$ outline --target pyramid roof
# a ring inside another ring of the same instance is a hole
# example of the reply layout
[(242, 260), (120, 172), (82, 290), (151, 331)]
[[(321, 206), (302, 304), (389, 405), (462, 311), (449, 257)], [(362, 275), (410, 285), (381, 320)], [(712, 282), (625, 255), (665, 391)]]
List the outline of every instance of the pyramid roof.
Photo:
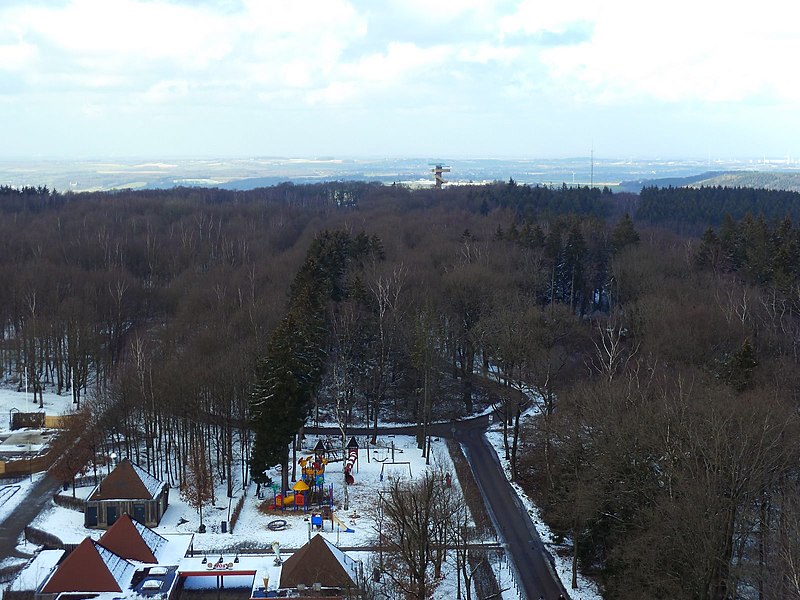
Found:
[(127, 587), (127, 582), (135, 568), (133, 564), (100, 545), (89, 538), (85, 538), (60, 564), (42, 588), (41, 593), (82, 592), (121, 592), (123, 587), (122, 581)]
[(280, 588), (295, 588), (300, 582), (310, 587), (318, 581), (324, 587), (356, 587), (357, 573), (357, 562), (351, 558), (322, 536), (317, 534), (299, 550), (290, 556), (284, 563), (281, 570), (280, 583)]
[(159, 549), (168, 541), (149, 528), (131, 519), (129, 515), (123, 514), (103, 535), (99, 540), (100, 545), (125, 558), (145, 563), (158, 563), (157, 554)]
[(291, 488), (295, 491), (306, 491), (310, 489), (308, 485), (301, 479), (296, 482)]
[(89, 501), (98, 500), (123, 499), (135, 500), (140, 499), (153, 500), (159, 493), (165, 484), (131, 462), (128, 458), (124, 458), (115, 468), (100, 484), (89, 497)]

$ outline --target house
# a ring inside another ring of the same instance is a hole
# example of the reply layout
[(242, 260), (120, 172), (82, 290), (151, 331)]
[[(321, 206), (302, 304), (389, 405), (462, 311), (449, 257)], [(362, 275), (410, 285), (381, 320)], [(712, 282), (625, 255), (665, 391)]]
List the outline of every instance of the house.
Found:
[(359, 597), (359, 591), (363, 585), (363, 571), (361, 562), (354, 560), (318, 533), (306, 544), (291, 556), (283, 563), (280, 574), (279, 589), (296, 590), (301, 593), (306, 590), (319, 597), (337, 598), (346, 597)]
[(129, 515), (125, 514), (116, 521), (98, 540), (99, 544), (118, 555), (143, 563), (158, 563), (159, 550), (167, 544), (167, 539), (138, 522), (131, 519)]
[(57, 567), (41, 588), (39, 596), (44, 597), (65, 592), (121, 592), (131, 579), (135, 569), (135, 565), (89, 538), (85, 538)]
[[(113, 597), (134, 593), (143, 596), (172, 597), (177, 588), (179, 565), (186, 555), (192, 553), (193, 534), (166, 534), (162, 536), (123, 514), (96, 542), (87, 536), (75, 549), (68, 553), (63, 550), (43, 551), (37, 554), (13, 582), (6, 593), (10, 599), (28, 600), (32, 597), (38, 600), (53, 600), (59, 595)], [(109, 592), (112, 596), (101, 596)]]
[(84, 509), (84, 523), (87, 528), (108, 529), (122, 514), (127, 514), (140, 523), (149, 527), (157, 526), (168, 506), (169, 484), (159, 480), (125, 458), (100, 483), (87, 498)]

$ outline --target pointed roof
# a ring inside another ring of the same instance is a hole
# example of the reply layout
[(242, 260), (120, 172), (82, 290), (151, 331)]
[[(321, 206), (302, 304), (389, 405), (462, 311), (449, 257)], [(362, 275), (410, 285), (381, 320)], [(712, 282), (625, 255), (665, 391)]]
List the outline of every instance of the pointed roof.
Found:
[(301, 492), (306, 491), (310, 489), (308, 485), (301, 479), (295, 483), (292, 487), (293, 490)]
[(60, 564), (42, 588), (41, 593), (82, 592), (122, 592), (121, 581), (126, 581), (134, 569), (134, 565), (123, 558), (104, 548), (89, 538), (85, 538)]
[(151, 500), (158, 496), (165, 483), (160, 481), (133, 463), (126, 457), (115, 468), (89, 496), (88, 501), (118, 499), (128, 499), (132, 500), (141, 499)]
[(145, 563), (158, 563), (156, 555), (159, 549), (168, 541), (152, 530), (131, 519), (128, 514), (124, 514), (98, 539), (101, 545), (116, 554), (125, 558)]
[(321, 535), (317, 534), (299, 550), (290, 556), (283, 564), (280, 577), (280, 588), (294, 588), (300, 583), (310, 586), (318, 582), (324, 587), (356, 587), (357, 573), (357, 562), (348, 556)]

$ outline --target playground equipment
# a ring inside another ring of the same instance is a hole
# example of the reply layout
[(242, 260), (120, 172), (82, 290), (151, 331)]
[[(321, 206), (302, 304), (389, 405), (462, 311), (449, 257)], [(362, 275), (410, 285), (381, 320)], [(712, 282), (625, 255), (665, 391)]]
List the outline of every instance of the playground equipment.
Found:
[(305, 492), (306, 492), (311, 488), (302, 480), (298, 480), (293, 486), (294, 494), (277, 494), (275, 497), (275, 502), (274, 506), (277, 508), (284, 508), (292, 505), (305, 508), (306, 504)]
[(307, 483), (313, 484), (319, 476), (324, 476), (325, 466), (329, 460), (317, 454), (312, 461), (312, 457), (306, 457), (299, 459), (298, 464), (300, 465), (303, 478)]
[(357, 465), (358, 459), (358, 454), (359, 446), (354, 436), (352, 436), (346, 447), (347, 448), (348, 456), (344, 468), (345, 480), (348, 485), (354, 483), (354, 478), (352, 475), (352, 469), (354, 465)]
[(297, 494), (278, 494), (275, 497), (274, 508), (283, 508), (294, 505)]
[(395, 448), (394, 440), (391, 440), (391, 445), (387, 446), (378, 444), (372, 444), (373, 453), (380, 455), (373, 458), (377, 462), (384, 462), (390, 459), (393, 463), (395, 459), (395, 452), (400, 453), (404, 452), (402, 448)]
[(268, 529), (272, 531), (281, 531), (287, 527), (287, 521), (284, 519), (278, 519), (270, 521), (267, 525)]
[(331, 519), (332, 523), (336, 523), (345, 533), (354, 533), (354, 531), (348, 524), (343, 521), (331, 510)]
[(325, 456), (328, 451), (321, 439), (316, 445), (314, 449), (314, 455), (304, 457), (298, 460), (298, 463), (301, 468), (302, 480), (308, 487), (306, 488), (309, 492), (305, 500), (307, 504), (315, 502), (319, 504), (328, 501), (325, 485), (325, 480), (324, 476), (326, 465), (331, 461)]
[[(395, 465), (405, 465), (408, 467), (409, 477), (413, 478), (412, 472), (411, 465), (410, 461), (393, 461), (391, 462), (384, 462), (381, 466), (380, 481), (383, 481), (384, 475), (384, 471), (387, 466), (391, 467)], [(390, 467), (390, 475), (392, 471)]]

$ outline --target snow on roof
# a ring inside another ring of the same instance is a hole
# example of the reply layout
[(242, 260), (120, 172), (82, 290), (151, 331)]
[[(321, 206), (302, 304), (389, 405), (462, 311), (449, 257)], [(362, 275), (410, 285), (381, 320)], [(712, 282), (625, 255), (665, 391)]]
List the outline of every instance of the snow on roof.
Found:
[(130, 463), (150, 494), (153, 499), (158, 495), (165, 484), (165, 482), (159, 480), (137, 465), (133, 463)]
[(34, 556), (11, 583), (8, 589), (11, 591), (35, 591), (39, 585), (53, 570), (61, 559), (64, 554), (64, 550), (43, 550)]
[(99, 538), (99, 543), (119, 556), (145, 563), (157, 563), (157, 550), (166, 543), (166, 539), (140, 523), (131, 519), (129, 515), (124, 514)]
[(342, 567), (350, 576), (354, 583), (355, 582), (359, 581), (359, 574), (358, 569), (360, 562), (353, 559), (327, 539), (323, 538), (330, 551)]
[(137, 521), (132, 521), (137, 530), (145, 543), (155, 556), (158, 557), (160, 549), (167, 543), (167, 539), (157, 533), (153, 530), (149, 528)]
[(280, 588), (292, 588), (301, 583), (309, 586), (318, 582), (327, 587), (349, 587), (359, 581), (357, 563), (320, 534), (317, 534), (306, 544), (284, 562), (280, 576)]
[(180, 563), (188, 553), (193, 544), (194, 537), (194, 533), (180, 533), (166, 534), (165, 532), (164, 537), (167, 543), (159, 547), (159, 551), (156, 555), (159, 564), (164, 565), (176, 565)]
[(85, 538), (60, 564), (42, 587), (41, 593), (122, 591), (128, 586), (135, 567), (132, 563), (110, 551), (89, 538)]
[(113, 470), (89, 496), (88, 501), (127, 499), (125, 500), (155, 499), (161, 491), (165, 484), (125, 458)]
[(95, 543), (98, 552), (114, 578), (120, 585), (123, 590), (129, 583), (136, 566), (124, 558), (101, 546)]

